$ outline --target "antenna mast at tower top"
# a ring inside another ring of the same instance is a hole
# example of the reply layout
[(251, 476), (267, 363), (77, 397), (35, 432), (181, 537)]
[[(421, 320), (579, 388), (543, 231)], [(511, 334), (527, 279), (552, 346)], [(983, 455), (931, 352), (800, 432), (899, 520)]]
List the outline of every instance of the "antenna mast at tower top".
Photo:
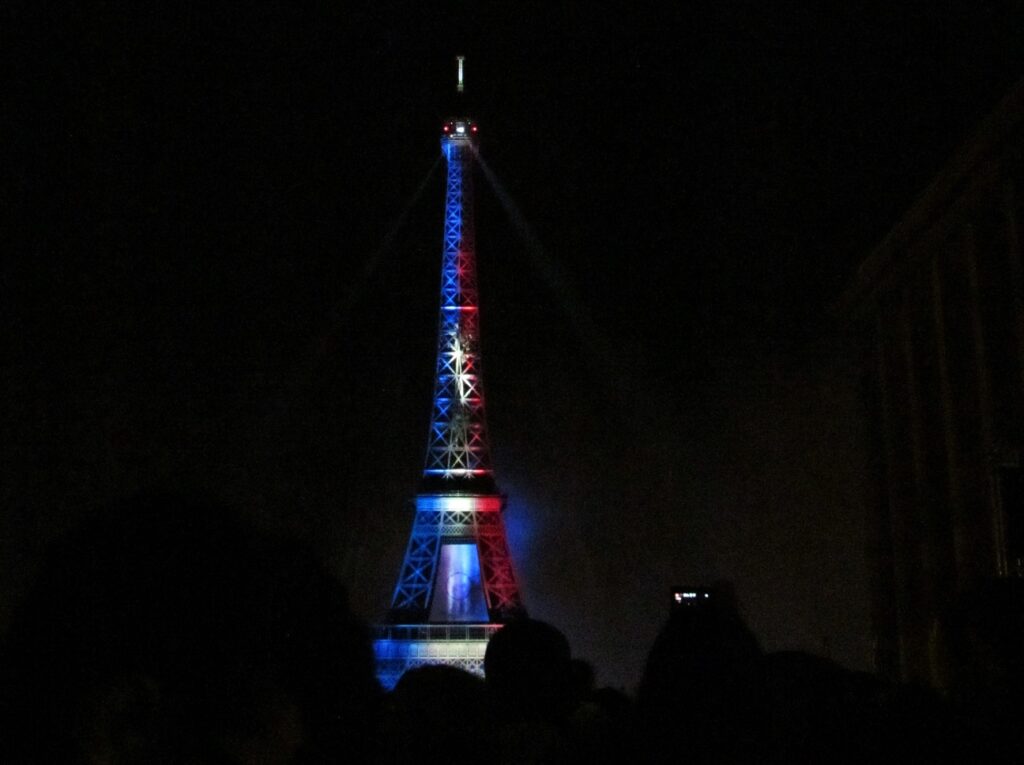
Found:
[(458, 68), (457, 91), (459, 93), (464, 93), (464, 66), (465, 56), (457, 56)]

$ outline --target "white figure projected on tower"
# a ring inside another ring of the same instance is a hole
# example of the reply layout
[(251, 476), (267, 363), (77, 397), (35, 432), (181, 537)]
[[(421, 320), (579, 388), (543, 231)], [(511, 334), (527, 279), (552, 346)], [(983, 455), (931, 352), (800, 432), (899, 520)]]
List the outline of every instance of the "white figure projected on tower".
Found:
[(438, 563), (438, 571), (430, 616), (432, 621), (470, 622), (487, 620), (487, 612), (480, 580), (480, 569), (478, 552), (475, 544), (467, 543), (447, 543), (442, 545)]

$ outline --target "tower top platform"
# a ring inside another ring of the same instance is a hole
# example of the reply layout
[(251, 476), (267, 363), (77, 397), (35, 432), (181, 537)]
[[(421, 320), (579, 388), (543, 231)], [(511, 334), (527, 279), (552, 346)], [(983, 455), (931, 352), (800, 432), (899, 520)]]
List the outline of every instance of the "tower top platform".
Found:
[(452, 118), (445, 121), (442, 127), (442, 140), (460, 140), (475, 141), (478, 135), (478, 125), (475, 120), (468, 118)]

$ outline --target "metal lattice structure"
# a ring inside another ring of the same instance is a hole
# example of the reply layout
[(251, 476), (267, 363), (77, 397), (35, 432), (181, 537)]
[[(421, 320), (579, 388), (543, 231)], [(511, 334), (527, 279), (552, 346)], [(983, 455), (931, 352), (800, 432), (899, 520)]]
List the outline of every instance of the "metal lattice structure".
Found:
[(441, 144), (447, 167), (438, 341), (433, 404), (423, 477), (417, 497), (411, 534), (389, 612), (390, 624), (379, 627), (375, 642), (379, 679), (390, 688), (405, 669), (428, 663), (444, 663), (480, 673), (487, 639), (501, 624), (525, 613), (509, 550), (502, 515), (504, 500), (495, 487), (486, 423), (481, 368), (472, 178), (477, 127), (471, 119), (455, 119), (445, 123)]
[(378, 677), (386, 688), (392, 688), (406, 670), (424, 665), (441, 663), (459, 668), (477, 675), (483, 676), (483, 662), (488, 639), (501, 627), (497, 624), (482, 625), (378, 625), (374, 632), (374, 646)]
[(480, 563), (481, 581), (488, 619), (491, 623), (503, 623), (523, 613), (523, 604), (513, 569), (501, 513), (503, 501), (499, 495), (454, 496), (420, 494), (416, 500), (416, 512), (412, 532), (392, 602), (392, 618), (403, 623), (427, 621), (435, 590), (440, 549), (443, 542), (475, 544)]
[(425, 475), (452, 478), (493, 475), (486, 427), (481, 372), (472, 177), (474, 123), (460, 120), (446, 124), (449, 133), (442, 138), (442, 147), (448, 165), (441, 280), (441, 302), (433, 409), (426, 458)]
[(391, 606), (392, 622), (421, 623), (443, 620), (436, 606), (445, 545), (472, 545), (473, 551), (458, 550), (470, 577), (470, 588), (479, 581), (482, 621), (501, 623), (524, 611), (512, 564), (501, 514), (505, 502), (495, 488), (485, 416), (479, 340), (479, 315), (473, 211), (472, 175), (477, 127), (471, 119), (456, 119), (445, 123), (440, 144), (448, 165), (442, 258), (438, 342), (433, 405), (421, 490), (416, 499), (416, 510), (411, 535)]

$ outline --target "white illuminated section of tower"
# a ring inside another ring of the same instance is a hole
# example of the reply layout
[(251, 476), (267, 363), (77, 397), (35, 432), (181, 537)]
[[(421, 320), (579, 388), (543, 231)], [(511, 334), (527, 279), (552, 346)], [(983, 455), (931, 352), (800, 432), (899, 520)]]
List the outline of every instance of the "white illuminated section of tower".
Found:
[(458, 69), (457, 92), (462, 93), (464, 92), (464, 64), (465, 56), (457, 56)]

